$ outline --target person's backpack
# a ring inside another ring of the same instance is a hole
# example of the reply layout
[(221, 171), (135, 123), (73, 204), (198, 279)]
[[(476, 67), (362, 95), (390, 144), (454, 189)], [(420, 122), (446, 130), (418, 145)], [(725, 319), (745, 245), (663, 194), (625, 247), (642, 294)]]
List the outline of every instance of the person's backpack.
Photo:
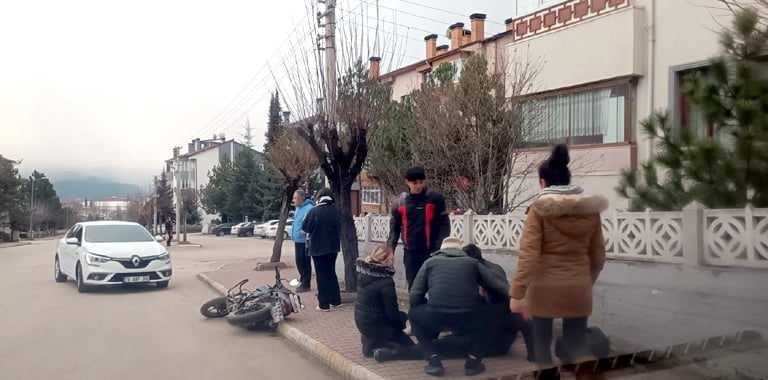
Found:
[[(588, 347), (588, 352), (596, 358), (607, 358), (610, 354), (610, 341), (606, 334), (598, 327), (588, 327), (587, 330), (586, 343)], [(570, 363), (579, 358), (574, 358), (567, 352), (568, 350), (562, 342), (562, 338), (558, 338), (555, 343), (555, 354), (563, 363)]]

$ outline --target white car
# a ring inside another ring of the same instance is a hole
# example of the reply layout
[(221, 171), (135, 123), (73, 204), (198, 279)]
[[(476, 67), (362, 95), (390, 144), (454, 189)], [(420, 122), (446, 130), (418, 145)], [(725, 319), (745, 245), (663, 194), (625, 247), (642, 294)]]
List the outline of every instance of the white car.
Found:
[(232, 235), (237, 235), (240, 228), (248, 224), (250, 222), (242, 222), (232, 227), (231, 232)]
[[(292, 233), (292, 226), (293, 220), (289, 218), (286, 222), (285, 230), (283, 236), (287, 240), (291, 239)], [(269, 226), (266, 230), (266, 237), (271, 238), (275, 238), (277, 233), (278, 223)]]
[(279, 221), (280, 220), (271, 220), (261, 224), (257, 225), (254, 229), (254, 235), (259, 236), (263, 239), (267, 237), (267, 229), (273, 225), (277, 225)]
[(79, 292), (87, 292), (91, 287), (100, 286), (139, 283), (154, 283), (159, 288), (166, 288), (171, 278), (172, 272), (171, 258), (167, 249), (157, 242), (163, 240), (161, 236), (154, 237), (141, 225), (130, 222), (100, 221), (79, 223), (73, 226), (59, 242), (56, 250), (54, 274), (56, 282), (66, 282), (70, 277), (76, 281)]

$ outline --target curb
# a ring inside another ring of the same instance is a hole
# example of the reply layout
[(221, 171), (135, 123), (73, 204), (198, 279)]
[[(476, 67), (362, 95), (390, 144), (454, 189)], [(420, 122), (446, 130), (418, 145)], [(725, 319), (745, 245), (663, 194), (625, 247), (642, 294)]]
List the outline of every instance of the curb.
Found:
[[(325, 365), (345, 379), (354, 380), (384, 380), (384, 378), (376, 374), (365, 367), (356, 363), (322, 343), (314, 339), (287, 323), (285, 322), (278, 325), (277, 331), (279, 335), (297, 346)], [(213, 280), (204, 273), (198, 273), (197, 278), (216, 291), (222, 294), (226, 294), (227, 289), (222, 285)]]
[(29, 242), (18, 242), (20, 243), (5, 245), (0, 245), (0, 249), (7, 248), (17, 247), (22, 246), (30, 245), (33, 243)]

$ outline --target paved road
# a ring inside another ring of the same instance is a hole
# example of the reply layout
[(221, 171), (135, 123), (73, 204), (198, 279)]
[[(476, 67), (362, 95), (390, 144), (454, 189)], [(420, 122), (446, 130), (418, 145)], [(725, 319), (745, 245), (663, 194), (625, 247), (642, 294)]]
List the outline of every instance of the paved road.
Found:
[[(169, 288), (162, 291), (147, 287), (109, 290), (86, 294), (77, 293), (74, 282), (56, 283), (53, 279), (53, 257), (56, 241), (37, 241), (31, 245), (0, 249), (0, 379), (204, 379), (256, 379), (297, 378), (330, 379), (337, 378), (333, 373), (278, 336), (263, 332), (252, 332), (234, 328), (222, 320), (206, 320), (197, 312), (201, 303), (217, 295), (194, 277), (199, 272), (216, 269), (225, 264), (271, 253), (271, 242), (253, 238), (215, 237), (192, 235), (194, 240), (203, 244), (203, 248), (172, 248), (174, 277)], [(293, 250), (286, 244), (288, 255)]]

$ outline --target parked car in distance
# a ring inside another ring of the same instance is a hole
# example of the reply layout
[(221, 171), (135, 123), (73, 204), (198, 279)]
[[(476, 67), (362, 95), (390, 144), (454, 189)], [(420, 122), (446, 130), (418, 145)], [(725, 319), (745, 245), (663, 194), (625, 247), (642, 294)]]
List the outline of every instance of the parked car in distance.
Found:
[[(292, 226), (293, 220), (289, 219), (286, 223), (285, 230), (282, 237), (286, 240), (290, 240), (292, 232)], [(268, 238), (275, 238), (277, 233), (278, 223), (276, 223), (267, 228), (266, 234)]]
[(264, 223), (255, 226), (254, 233), (255, 235), (260, 237), (264, 240), (267, 236), (266, 233), (268, 228), (273, 225), (275, 225), (276, 226), (279, 221), (280, 220), (271, 220)]
[(236, 234), (238, 237), (249, 236), (254, 236), (254, 231), (255, 223), (251, 222), (247, 222), (240, 225), (235, 232), (234, 227), (232, 233), (232, 234)]
[(55, 282), (65, 282), (70, 278), (76, 280), (78, 292), (85, 292), (97, 286), (144, 283), (154, 283), (160, 289), (168, 286), (172, 273), (171, 257), (165, 247), (158, 243), (164, 238), (160, 236), (153, 237), (143, 226), (132, 222), (101, 221), (78, 223), (69, 229), (64, 238), (60, 239), (57, 246), (54, 263)]
[(232, 225), (231, 234), (236, 235), (237, 235), (240, 228), (248, 224), (248, 222), (243, 222), (236, 224), (233, 227)]
[(232, 223), (223, 223), (215, 226), (211, 229), (211, 234), (218, 236), (228, 235), (231, 234), (231, 231), (234, 224)]

